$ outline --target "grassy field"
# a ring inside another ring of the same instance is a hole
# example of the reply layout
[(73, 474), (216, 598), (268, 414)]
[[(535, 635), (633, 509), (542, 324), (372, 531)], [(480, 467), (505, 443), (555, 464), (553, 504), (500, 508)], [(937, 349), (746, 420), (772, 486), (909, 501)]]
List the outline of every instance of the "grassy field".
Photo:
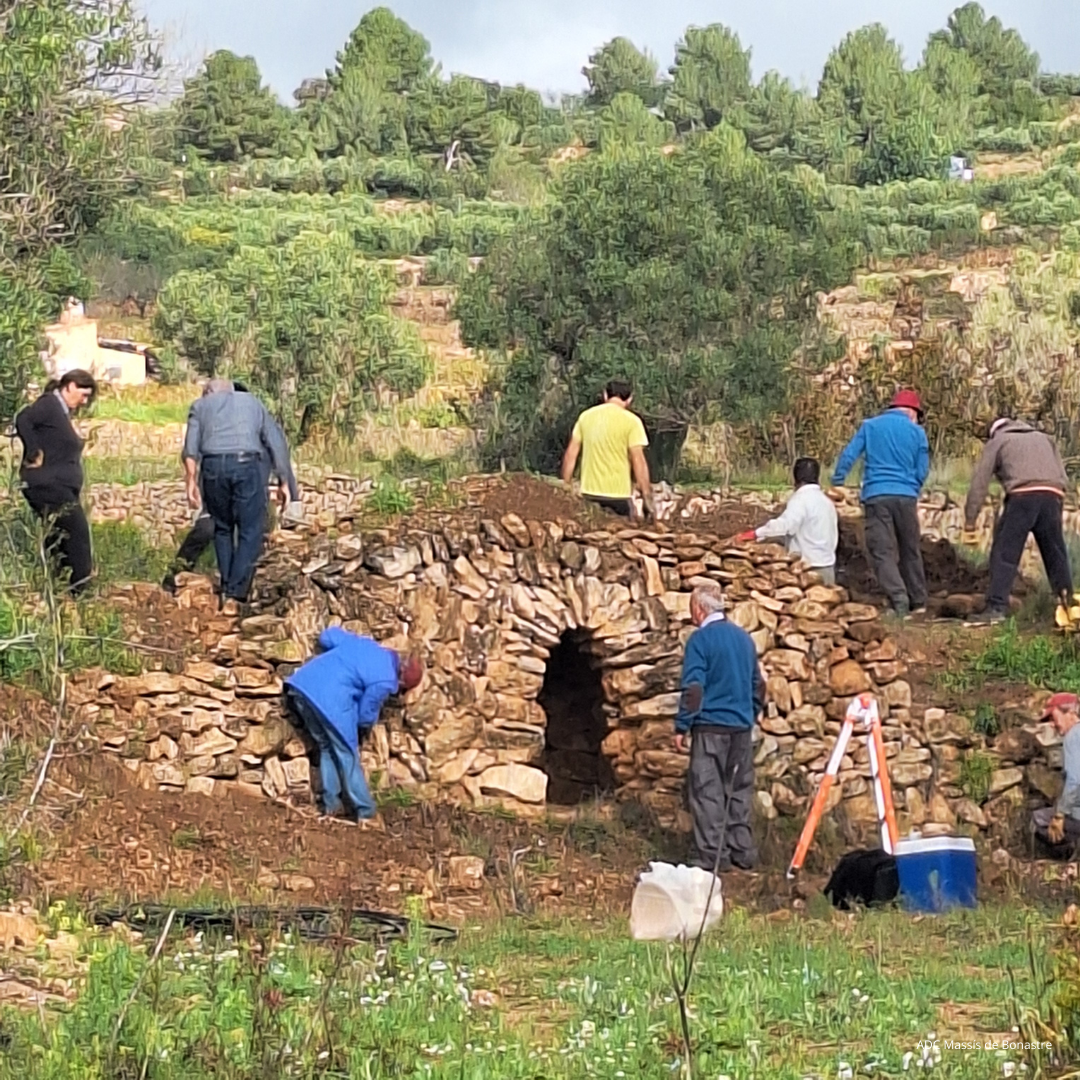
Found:
[[(155, 965), (146, 953), (110, 938), (87, 938), (88, 978), (75, 1004), (55, 1012), (7, 1013), (0, 1024), (2, 1078), (151, 1077), (166, 1080), (211, 1077), (429, 1077), (444, 1080), (558, 1080), (681, 1075), (683, 1061), (667, 946), (629, 942), (624, 925), (517, 921), (466, 929), (455, 944), (406, 943), (389, 947), (317, 948), (288, 941), (170, 940)], [(919, 1042), (937, 1039), (937, 1050), (926, 1050), (933, 1076), (961, 1080), (1013, 1075), (1022, 1053), (985, 1048), (986, 1043), (1030, 1034), (1052, 1006), (1039, 963), (1055, 930), (1033, 913), (995, 907), (925, 921), (897, 912), (773, 921), (735, 911), (702, 948), (691, 1004), (695, 1076), (776, 1078), (894, 1076), (917, 1070), (925, 1055)], [(952, 1049), (949, 1042), (982, 1043), (980, 1049)]]

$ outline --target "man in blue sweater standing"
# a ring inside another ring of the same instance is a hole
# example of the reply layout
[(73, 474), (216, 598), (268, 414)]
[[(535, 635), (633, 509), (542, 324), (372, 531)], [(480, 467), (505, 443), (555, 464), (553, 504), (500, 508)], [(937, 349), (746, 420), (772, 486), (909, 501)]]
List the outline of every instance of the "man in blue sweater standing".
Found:
[(331, 626), (321, 633), (318, 646), (323, 650), (286, 679), (286, 697), (291, 708), (319, 747), (324, 814), (333, 815), (341, 811), (343, 794), (357, 820), (374, 817), (376, 809), (358, 758), (362, 731), (366, 733), (378, 721), (382, 705), (390, 695), (415, 688), (423, 677), (423, 666), (417, 658), (403, 656), (365, 637)]
[(895, 616), (903, 618), (926, 607), (927, 591), (916, 502), (929, 471), (929, 444), (921, 423), (923, 408), (916, 392), (904, 389), (895, 394), (887, 412), (865, 421), (840, 456), (833, 477), (833, 485), (842, 484), (860, 456), (865, 460), (861, 496), (864, 511), (866, 548), (879, 584), (890, 600)]
[(723, 594), (718, 586), (700, 586), (691, 595), (691, 616), (696, 628), (686, 644), (681, 682), (681, 699), (676, 722), (675, 749), (685, 753), (687, 735), (691, 733), (688, 792), (693, 828), (692, 864), (708, 870), (752, 869), (756, 865), (757, 853), (750, 825), (753, 778), (752, 728), (764, 708), (764, 685), (753, 641), (744, 630), (725, 619)]

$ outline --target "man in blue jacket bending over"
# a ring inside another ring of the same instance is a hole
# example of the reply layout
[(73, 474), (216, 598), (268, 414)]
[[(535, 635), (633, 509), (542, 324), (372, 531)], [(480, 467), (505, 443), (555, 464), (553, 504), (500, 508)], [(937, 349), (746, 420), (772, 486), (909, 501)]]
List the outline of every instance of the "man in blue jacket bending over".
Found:
[(325, 815), (335, 815), (341, 811), (343, 794), (357, 820), (374, 817), (376, 809), (359, 761), (360, 732), (367, 732), (378, 721), (382, 705), (390, 695), (417, 687), (423, 676), (422, 663), (415, 657), (404, 657), (368, 638), (331, 626), (321, 633), (318, 646), (323, 650), (286, 679), (286, 693), (289, 704), (318, 746)]
[(918, 394), (908, 389), (896, 393), (887, 411), (864, 422), (840, 456), (832, 480), (834, 486), (842, 484), (860, 456), (865, 459), (861, 497), (864, 510), (866, 549), (878, 582), (889, 599), (895, 615), (901, 619), (926, 608), (927, 590), (916, 502), (929, 471), (929, 444), (921, 423), (923, 411)]
[(675, 749), (684, 753), (687, 734), (691, 733), (688, 794), (694, 834), (691, 864), (709, 870), (753, 869), (758, 857), (750, 825), (751, 804), (754, 787), (752, 730), (764, 707), (764, 686), (754, 644), (745, 631), (724, 618), (724, 597), (718, 586), (699, 586), (691, 596), (691, 616), (696, 628), (686, 644), (681, 681), (681, 699), (675, 726)]

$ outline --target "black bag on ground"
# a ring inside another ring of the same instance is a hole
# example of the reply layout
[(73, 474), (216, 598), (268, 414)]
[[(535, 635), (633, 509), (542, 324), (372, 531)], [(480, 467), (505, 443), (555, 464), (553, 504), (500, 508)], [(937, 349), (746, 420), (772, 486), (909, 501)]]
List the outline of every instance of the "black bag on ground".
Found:
[(853, 902), (864, 906), (889, 903), (896, 899), (899, 892), (898, 872), (895, 858), (881, 849), (850, 852), (842, 857), (825, 887), (824, 891), (835, 907), (848, 911)]

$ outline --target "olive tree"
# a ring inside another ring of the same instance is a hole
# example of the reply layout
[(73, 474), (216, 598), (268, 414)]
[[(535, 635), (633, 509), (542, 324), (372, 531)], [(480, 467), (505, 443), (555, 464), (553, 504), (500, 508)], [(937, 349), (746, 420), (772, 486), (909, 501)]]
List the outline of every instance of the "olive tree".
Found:
[(389, 305), (395, 286), (385, 270), (360, 256), (346, 232), (303, 232), (282, 247), (243, 248), (218, 270), (181, 271), (168, 281), (159, 298), (154, 328), (206, 375), (237, 375), (264, 397), (290, 434), (303, 440), (322, 428), (349, 433), (384, 393), (414, 393), (425, 381), (431, 364), (414, 328), (390, 315)]
[(49, 251), (70, 242), (97, 223), (123, 193), (131, 152), (124, 128), (128, 109), (147, 98), (161, 69), (157, 42), (128, 0), (0, 0), (0, 422), (9, 419), (37, 362), (40, 322), (50, 311)]
[(664, 468), (671, 469), (690, 423), (717, 413), (728, 419), (761, 418), (785, 403), (789, 366), (813, 317), (815, 291), (849, 279), (857, 251), (826, 210), (824, 186), (806, 170), (779, 171), (748, 149), (741, 134), (723, 125), (673, 154), (644, 150), (635, 155), (595, 155), (563, 170), (548, 205), (497, 246), (464, 287), (457, 308), (465, 343), (488, 351), (498, 373), (490, 389), (491, 419), (489, 446), (494, 455), (515, 464), (552, 468), (577, 411), (597, 401), (607, 379), (627, 376), (635, 385), (635, 405), (645, 418)]

